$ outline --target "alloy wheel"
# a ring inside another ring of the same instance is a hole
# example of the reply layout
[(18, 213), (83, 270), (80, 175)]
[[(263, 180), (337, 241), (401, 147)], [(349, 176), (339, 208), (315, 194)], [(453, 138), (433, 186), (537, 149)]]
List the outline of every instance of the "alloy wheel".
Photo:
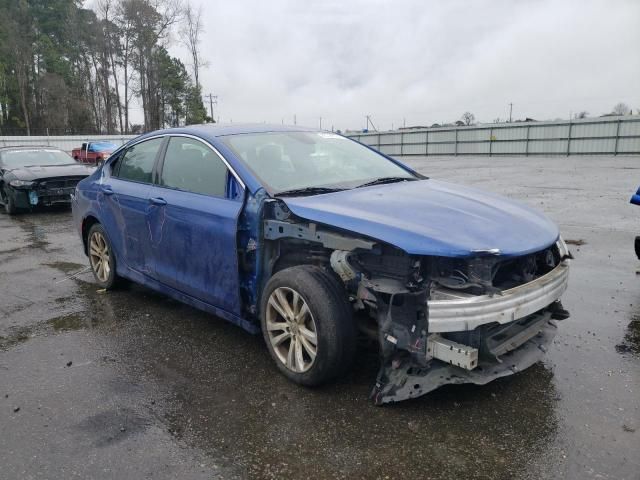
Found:
[(314, 363), (317, 355), (317, 330), (313, 316), (304, 298), (293, 289), (285, 287), (279, 287), (272, 292), (268, 300), (266, 316), (266, 326), (269, 340), (278, 359), (290, 370), (297, 373), (308, 371)]
[(99, 232), (94, 232), (90, 239), (89, 248), (89, 254), (91, 266), (97, 277), (101, 282), (107, 282), (111, 271), (111, 262), (109, 249), (106, 241), (103, 235)]

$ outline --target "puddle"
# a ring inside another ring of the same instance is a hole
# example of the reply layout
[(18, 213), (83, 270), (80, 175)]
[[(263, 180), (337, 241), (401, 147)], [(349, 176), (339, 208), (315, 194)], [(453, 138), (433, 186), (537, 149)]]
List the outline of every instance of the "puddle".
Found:
[(0, 336), (0, 350), (7, 350), (12, 348), (29, 340), (33, 335), (30, 329), (26, 328), (18, 328), (13, 333), (8, 336)]
[(60, 262), (46, 263), (42, 265), (44, 265), (61, 271), (67, 274), (75, 273), (86, 269), (88, 265), (79, 264), (79, 263), (59, 261)]
[(627, 326), (627, 331), (623, 338), (623, 342), (615, 346), (615, 348), (618, 353), (625, 354), (629, 353), (640, 357), (640, 316), (633, 318)]
[(78, 330), (80, 330), (90, 325), (90, 321), (86, 317), (85, 313), (75, 313), (71, 314), (65, 315), (48, 320), (46, 323), (53, 327), (56, 332)]

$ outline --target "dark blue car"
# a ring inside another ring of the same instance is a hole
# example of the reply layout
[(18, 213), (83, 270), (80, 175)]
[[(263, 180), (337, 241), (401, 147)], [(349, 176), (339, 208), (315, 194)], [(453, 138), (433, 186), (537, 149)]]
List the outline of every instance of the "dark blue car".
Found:
[(372, 337), (380, 352), (381, 366), (371, 397), (378, 404), (419, 396), (448, 383), (484, 383), (523, 369), (538, 361), (556, 333), (555, 321), (569, 316), (558, 300), (567, 287), (570, 255), (555, 225), (537, 211), (497, 195), (426, 178), (405, 165), (341, 135), (297, 127), (203, 125), (159, 131), (140, 136), (115, 152), (91, 177), (79, 183), (72, 203), (74, 218), (98, 285), (113, 289), (122, 278), (142, 284), (262, 335), (279, 371), (295, 382), (308, 386), (321, 384), (347, 371), (358, 352), (357, 337)]
[[(636, 205), (640, 205), (640, 187), (639, 187), (635, 194), (633, 194), (630, 200), (630, 203)], [(636, 256), (640, 259), (640, 236), (636, 236), (635, 239), (634, 244)]]

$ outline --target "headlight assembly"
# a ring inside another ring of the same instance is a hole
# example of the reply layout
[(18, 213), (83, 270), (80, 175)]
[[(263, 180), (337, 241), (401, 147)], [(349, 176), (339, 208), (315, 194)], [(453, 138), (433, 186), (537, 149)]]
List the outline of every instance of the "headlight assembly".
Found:
[(20, 188), (28, 188), (33, 186), (34, 185), (34, 181), (28, 181), (16, 179), (17, 180), (12, 180), (8, 183), (13, 187)]

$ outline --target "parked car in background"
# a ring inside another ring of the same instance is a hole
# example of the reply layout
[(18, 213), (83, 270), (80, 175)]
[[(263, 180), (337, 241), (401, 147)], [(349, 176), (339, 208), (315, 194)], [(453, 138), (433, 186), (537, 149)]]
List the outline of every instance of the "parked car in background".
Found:
[[(633, 194), (630, 200), (630, 203), (636, 205), (640, 205), (640, 187), (639, 187), (634, 195)], [(635, 251), (637, 258), (640, 259), (640, 236), (636, 236), (635, 239), (634, 243)]]
[(86, 165), (79, 165), (64, 151), (47, 146), (35, 147), (13, 146), (15, 147), (0, 147), (0, 201), (4, 206), (5, 211), (11, 215), (22, 209), (29, 209), (39, 206), (46, 206), (70, 203), (70, 195), (75, 189), (78, 182), (91, 174), (96, 168)]
[(77, 162), (99, 165), (115, 151), (118, 147), (117, 145), (111, 142), (101, 141), (97, 142), (88, 142), (82, 143), (81, 147), (72, 150), (72, 156)]
[(346, 371), (357, 354), (356, 336), (367, 335), (378, 345), (382, 363), (371, 397), (377, 405), (419, 396), (447, 383), (482, 383), (525, 369), (539, 360), (556, 334), (556, 321), (569, 317), (559, 300), (567, 286), (570, 255), (555, 225), (535, 210), (497, 195), (426, 178), (400, 162), (343, 136), (317, 130), (279, 126), (201, 126), (156, 131), (139, 137), (114, 153), (93, 175), (79, 183), (72, 202), (73, 216), (97, 283), (103, 288), (113, 288), (122, 277), (133, 280), (262, 335), (276, 365), (288, 379), (308, 387), (326, 382)]

